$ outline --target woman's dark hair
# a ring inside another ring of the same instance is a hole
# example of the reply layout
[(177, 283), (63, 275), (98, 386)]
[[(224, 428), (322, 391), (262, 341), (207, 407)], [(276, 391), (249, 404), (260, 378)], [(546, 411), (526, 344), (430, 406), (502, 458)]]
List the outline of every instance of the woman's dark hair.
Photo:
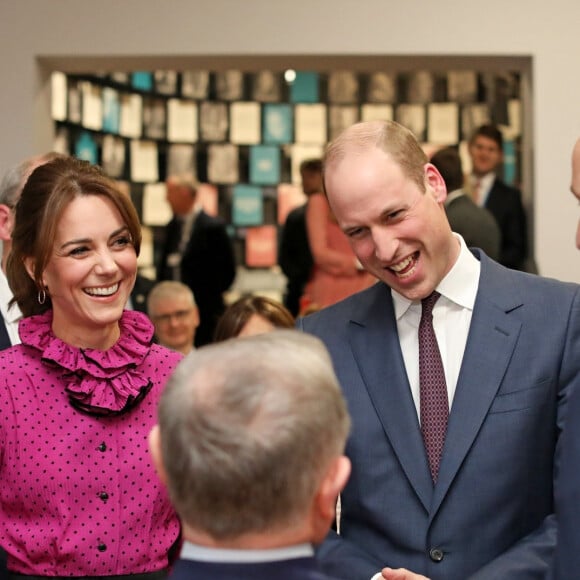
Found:
[[(37, 167), (28, 178), (16, 207), (14, 228), (12, 234), (12, 246), (7, 262), (7, 279), (14, 295), (13, 301), (17, 303), (24, 316), (41, 313), (52, 307), (49, 294), (42, 305), (38, 300), (38, 293), (45, 290), (42, 280), (43, 273), (51, 257), (58, 225), (65, 210), (76, 197), (88, 195), (98, 195), (110, 200), (118, 210), (130, 233), (132, 242), (138, 256), (141, 242), (141, 229), (138, 215), (130, 198), (119, 190), (114, 182), (97, 166), (73, 157), (61, 157)], [(28, 258), (34, 270), (29, 274), (25, 263)]]
[(260, 316), (270, 322), (274, 327), (281, 328), (294, 328), (295, 322), (294, 318), (284, 305), (277, 301), (263, 296), (249, 295), (241, 298), (227, 307), (225, 312), (218, 321), (215, 332), (214, 341), (218, 342), (237, 337), (250, 318), (255, 314)]

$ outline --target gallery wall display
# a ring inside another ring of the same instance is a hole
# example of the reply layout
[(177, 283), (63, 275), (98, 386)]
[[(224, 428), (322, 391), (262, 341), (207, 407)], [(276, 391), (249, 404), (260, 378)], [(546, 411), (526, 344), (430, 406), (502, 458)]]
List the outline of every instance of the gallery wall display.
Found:
[(412, 129), (429, 154), (441, 146), (458, 145), (466, 173), (470, 169), (465, 143), (474, 129), (485, 122), (497, 123), (503, 131), (506, 143), (504, 175), (506, 181), (518, 184), (520, 177), (519, 152), (522, 135), (520, 81), (518, 73), (459, 70), (444, 71), (418, 70), (365, 72), (344, 70), (330, 71), (291, 71), (194, 70), (188, 71), (136, 71), (131, 73), (85, 74), (66, 75), (55, 71), (52, 76), (52, 114), (55, 124), (54, 149), (100, 164), (113, 177), (123, 182), (133, 199), (147, 232), (140, 266), (151, 269), (170, 212), (165, 199), (164, 181), (169, 174), (190, 174), (202, 184), (200, 196), (207, 212), (220, 215), (227, 221), (240, 266), (261, 269), (276, 268), (279, 233), (289, 210), (305, 201), (300, 186), (299, 165), (304, 159), (322, 156), (326, 144), (348, 126), (361, 120), (393, 119)]

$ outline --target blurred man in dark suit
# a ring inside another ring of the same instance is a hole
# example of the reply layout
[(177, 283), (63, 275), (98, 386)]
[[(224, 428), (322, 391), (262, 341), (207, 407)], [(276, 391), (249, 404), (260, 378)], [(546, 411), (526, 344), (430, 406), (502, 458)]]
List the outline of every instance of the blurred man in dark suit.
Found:
[(444, 203), (444, 207), (452, 230), (463, 237), (468, 247), (474, 247), (482, 249), (488, 256), (495, 260), (499, 260), (501, 235), (499, 228), (494, 217), (487, 209), (477, 206), (472, 199), (463, 188), (464, 178), (460, 158), (456, 149), (452, 147), (447, 147), (436, 152), (431, 159), (431, 163), (438, 169), (445, 182), (448, 193)]
[(234, 280), (236, 272), (233, 248), (223, 220), (209, 215), (196, 203), (197, 193), (197, 183), (189, 176), (170, 176), (167, 180), (167, 199), (172, 208), (174, 215), (166, 227), (165, 238), (157, 271), (157, 281), (176, 280), (184, 283), (191, 288), (199, 311), (200, 323), (195, 336), (195, 346), (201, 346), (212, 341), (216, 322), (225, 309), (223, 293), (229, 289)]
[(469, 179), (468, 185), (476, 204), (489, 210), (497, 221), (501, 234), (501, 249), (499, 259), (500, 263), (512, 269), (525, 270), (528, 252), (526, 215), (523, 207), (521, 192), (517, 189), (503, 182), (499, 177), (497, 173), (503, 161), (503, 136), (500, 130), (493, 125), (483, 125), (476, 130), (470, 140), (469, 151), (472, 162), (472, 174)]

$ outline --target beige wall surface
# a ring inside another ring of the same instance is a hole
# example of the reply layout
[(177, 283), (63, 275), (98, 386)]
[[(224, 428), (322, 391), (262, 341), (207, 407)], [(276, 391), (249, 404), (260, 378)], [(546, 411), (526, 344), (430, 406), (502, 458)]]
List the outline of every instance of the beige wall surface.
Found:
[(577, 0), (556, 0), (546, 3), (517, 0), (441, 0), (435, 3), (417, 0), (213, 0), (0, 0), (0, 172), (24, 157), (49, 149), (52, 135), (47, 79), (51, 70), (125, 70), (184, 67), (197, 63), (224, 67), (230, 58), (242, 58), (246, 63), (283, 54), (289, 64), (314, 57), (333, 58), (345, 56), (394, 57), (454, 56), (531, 58), (532, 125), (533, 131), (529, 153), (534, 169), (529, 182), (533, 183), (535, 256), (542, 275), (580, 282), (580, 255), (574, 246), (575, 230), (580, 211), (569, 192), (571, 148), (580, 131), (580, 72), (578, 67), (580, 4)]

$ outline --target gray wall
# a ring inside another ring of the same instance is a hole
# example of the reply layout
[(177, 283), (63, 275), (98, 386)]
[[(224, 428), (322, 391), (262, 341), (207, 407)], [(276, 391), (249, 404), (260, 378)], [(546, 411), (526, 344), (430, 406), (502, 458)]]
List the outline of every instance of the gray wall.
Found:
[(533, 102), (530, 119), (534, 134), (525, 156), (533, 170), (527, 179), (530, 191), (533, 183), (535, 254), (541, 274), (580, 282), (580, 256), (574, 246), (575, 228), (580, 211), (569, 192), (571, 148), (580, 131), (580, 74), (578, 70), (580, 2), (557, 0), (548, 3), (498, 0), (442, 0), (432, 3), (418, 0), (160, 0), (0, 0), (0, 171), (29, 155), (50, 149), (52, 132), (47, 81), (50, 71), (115, 70), (170, 68), (200, 64), (223, 66), (233, 56), (247, 62), (284, 54), (289, 64), (317, 55), (336, 60), (343, 56), (464, 56), (530, 58)]

